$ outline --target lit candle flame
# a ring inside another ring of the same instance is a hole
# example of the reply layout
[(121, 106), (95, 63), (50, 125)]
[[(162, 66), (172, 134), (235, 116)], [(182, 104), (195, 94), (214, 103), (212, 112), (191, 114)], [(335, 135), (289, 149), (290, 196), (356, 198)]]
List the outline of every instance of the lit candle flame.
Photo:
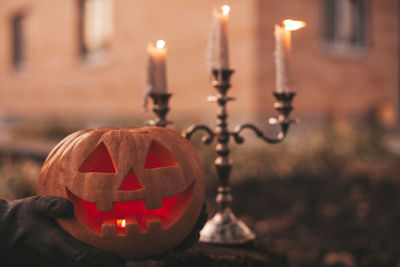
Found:
[(284, 26), (287, 31), (294, 31), (302, 28), (306, 26), (306, 23), (304, 21), (300, 21), (289, 19), (287, 19), (283, 21)]
[(122, 228), (122, 229), (126, 228), (126, 220), (124, 219), (118, 219), (117, 222), (117, 226), (118, 228)]
[(230, 12), (230, 6), (226, 5), (222, 6), (222, 11), (224, 15), (228, 15)]
[(161, 49), (165, 47), (166, 43), (164, 40), (158, 40), (156, 44), (156, 47), (159, 49)]

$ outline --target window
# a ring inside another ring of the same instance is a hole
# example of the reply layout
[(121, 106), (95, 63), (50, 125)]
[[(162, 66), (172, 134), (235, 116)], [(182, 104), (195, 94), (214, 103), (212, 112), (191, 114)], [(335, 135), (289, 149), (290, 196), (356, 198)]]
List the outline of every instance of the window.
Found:
[(12, 44), (11, 49), (12, 47), (12, 63), (13, 67), (17, 70), (21, 70), (24, 66), (25, 60), (25, 56), (24, 29), (24, 24), (25, 16), (21, 13), (20, 13), (11, 18), (11, 29), (12, 39), (11, 37)]
[(365, 53), (367, 44), (366, 35), (366, 10), (367, 0), (323, 0), (323, 47), (326, 52), (341, 55), (360, 55)]
[(103, 61), (106, 55), (113, 29), (113, 0), (79, 0), (79, 7), (80, 14), (79, 33), (80, 37), (79, 40), (80, 52), (83, 59), (95, 63)]

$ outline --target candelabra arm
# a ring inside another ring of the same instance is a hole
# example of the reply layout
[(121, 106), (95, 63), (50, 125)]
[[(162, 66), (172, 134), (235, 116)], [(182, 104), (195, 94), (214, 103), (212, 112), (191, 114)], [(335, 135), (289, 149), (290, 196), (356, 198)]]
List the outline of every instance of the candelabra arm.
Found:
[(289, 116), (293, 108), (291, 104), (296, 92), (290, 92), (288, 93), (284, 92), (276, 93), (275, 91), (274, 95), (276, 99), (274, 106), (277, 111), (278, 111), (279, 115), (277, 118), (269, 118), (269, 124), (279, 124), (281, 129), (279, 134), (275, 137), (269, 137), (265, 135), (262, 131), (252, 124), (248, 123), (236, 126), (232, 134), (234, 139), (237, 144), (241, 144), (244, 142), (244, 138), (239, 134), (245, 129), (249, 129), (254, 131), (258, 137), (268, 143), (278, 143), (284, 140), (287, 134), (290, 124), (297, 122), (289, 118)]
[(196, 131), (201, 130), (205, 131), (207, 134), (208, 135), (204, 135), (201, 139), (204, 144), (211, 144), (215, 137), (215, 133), (207, 126), (205, 125), (199, 124), (197, 125), (192, 125), (187, 128), (182, 134), (182, 136), (188, 140), (190, 140), (191, 137)]
[(279, 134), (275, 137), (270, 137), (266, 136), (263, 132), (254, 125), (252, 124), (244, 124), (236, 126), (232, 134), (236, 143), (241, 145), (244, 141), (244, 138), (239, 134), (245, 129), (249, 129), (254, 131), (257, 136), (263, 140), (268, 143), (278, 143), (282, 141), (283, 141), (286, 136), (287, 131), (289, 127), (289, 123), (285, 122), (283, 122), (279, 125), (281, 125), (281, 130)]

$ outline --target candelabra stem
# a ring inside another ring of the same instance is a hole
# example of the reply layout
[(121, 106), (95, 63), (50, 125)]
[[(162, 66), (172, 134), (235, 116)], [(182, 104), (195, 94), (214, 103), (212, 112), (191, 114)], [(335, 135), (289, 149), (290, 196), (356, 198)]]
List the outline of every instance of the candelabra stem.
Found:
[(217, 142), (216, 149), (217, 157), (215, 161), (216, 169), (220, 184), (216, 198), (217, 211), (214, 217), (208, 221), (201, 232), (200, 239), (201, 242), (212, 243), (227, 245), (237, 245), (252, 242), (255, 238), (255, 234), (241, 221), (237, 219), (231, 209), (231, 204), (233, 200), (229, 183), (229, 179), (232, 167), (229, 157), (230, 151), (228, 144), (231, 135), (228, 129), (226, 106), (227, 102), (234, 99), (225, 96), (230, 87), (230, 78), (233, 72), (232, 70), (213, 70), (213, 85), (218, 92), (214, 99), (218, 106), (217, 111), (217, 124), (215, 134)]

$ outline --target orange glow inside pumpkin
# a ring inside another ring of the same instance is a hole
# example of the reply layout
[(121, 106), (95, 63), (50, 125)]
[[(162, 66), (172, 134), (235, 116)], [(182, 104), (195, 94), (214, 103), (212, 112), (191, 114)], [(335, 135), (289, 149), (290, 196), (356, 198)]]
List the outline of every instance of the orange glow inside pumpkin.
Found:
[(115, 222), (117, 225), (117, 235), (126, 235), (125, 230), (122, 226), (118, 228), (118, 221), (122, 218), (127, 218), (127, 224), (131, 221), (137, 222), (139, 224), (141, 232), (148, 232), (148, 223), (155, 218), (161, 221), (164, 229), (166, 228), (179, 219), (189, 203), (193, 193), (194, 183), (189, 187), (183, 192), (175, 196), (162, 199), (162, 207), (157, 209), (147, 209), (145, 205), (145, 200), (138, 200), (123, 202), (114, 202), (114, 209), (109, 212), (103, 212), (99, 211), (96, 204), (79, 198), (67, 189), (67, 194), (74, 206), (76, 216), (87, 226), (93, 231), (101, 236), (101, 225), (106, 222)]
[[(163, 228), (166, 228), (179, 219), (192, 198), (194, 183), (184, 191), (174, 196), (162, 199), (162, 207), (157, 209), (146, 209), (145, 200), (139, 200), (120, 202), (113, 202), (114, 208), (112, 211), (104, 212), (98, 210), (96, 203), (86, 201), (73, 194), (70, 190), (66, 189), (68, 198), (73, 204), (75, 208), (75, 215), (91, 230), (100, 235), (102, 234), (102, 226), (104, 223), (109, 224), (115, 224), (117, 229), (117, 235), (126, 235), (126, 229), (128, 224), (133, 222), (138, 224), (142, 233), (148, 231), (148, 223), (155, 220), (161, 220)], [(96, 147), (96, 148), (85, 160), (79, 170), (81, 172), (90, 172), (113, 173), (117, 172), (111, 156), (103, 142)], [(164, 146), (154, 140), (150, 146), (148, 153), (146, 157), (144, 169), (150, 169), (177, 166), (178, 164), (175, 158)], [(118, 190), (126, 191), (145, 190), (131, 168)]]

